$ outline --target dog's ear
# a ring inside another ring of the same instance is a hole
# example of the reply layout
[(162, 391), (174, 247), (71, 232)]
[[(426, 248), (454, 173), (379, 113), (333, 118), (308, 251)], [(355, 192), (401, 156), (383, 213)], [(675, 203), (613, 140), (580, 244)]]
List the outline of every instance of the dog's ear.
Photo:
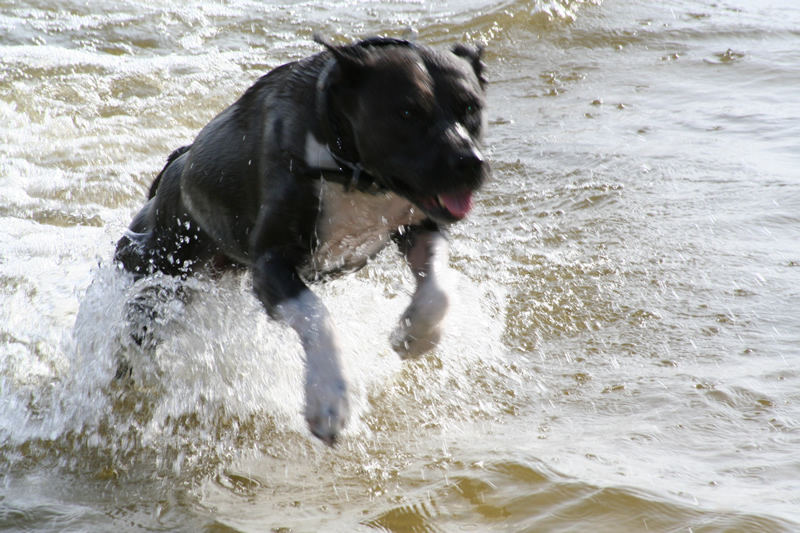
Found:
[(467, 60), (471, 65), (482, 88), (485, 88), (488, 83), (485, 73), (486, 66), (482, 59), (484, 49), (483, 45), (475, 45), (475, 46), (458, 43), (452, 47), (452, 53)]
[(338, 76), (334, 75), (337, 79), (329, 80), (332, 82), (346, 80), (351, 83), (355, 82), (360, 79), (367, 65), (367, 57), (362, 47), (356, 46), (339, 46), (333, 45), (325, 41), (320, 35), (315, 33), (313, 38), (315, 42), (325, 47), (334, 57), (339, 68)]

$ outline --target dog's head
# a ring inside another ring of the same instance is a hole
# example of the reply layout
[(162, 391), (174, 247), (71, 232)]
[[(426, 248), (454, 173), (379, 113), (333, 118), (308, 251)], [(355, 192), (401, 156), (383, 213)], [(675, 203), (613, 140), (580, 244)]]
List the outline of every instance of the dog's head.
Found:
[(366, 171), (376, 177), (380, 183), (407, 198), (438, 222), (452, 222), (464, 218), (472, 207), (472, 193), (487, 179), (489, 168), (482, 151), (481, 141), (485, 120), (485, 90), (484, 65), (481, 60), (482, 48), (458, 45), (446, 52), (394, 39), (373, 38), (348, 46), (332, 46), (324, 43), (334, 58), (324, 82), (330, 120), (337, 121), (334, 150), (349, 152)]

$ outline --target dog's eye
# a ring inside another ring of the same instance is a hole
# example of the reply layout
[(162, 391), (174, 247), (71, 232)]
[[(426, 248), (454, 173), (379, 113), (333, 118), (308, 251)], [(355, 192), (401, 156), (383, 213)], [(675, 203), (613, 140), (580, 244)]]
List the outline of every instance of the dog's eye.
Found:
[(399, 110), (399, 116), (402, 120), (406, 121), (413, 120), (422, 120), (426, 114), (421, 109), (413, 107), (406, 107)]
[(464, 104), (462, 113), (464, 117), (469, 118), (476, 114), (479, 110), (478, 105), (473, 103)]
[(461, 104), (459, 119), (462, 123), (463, 122), (466, 126), (478, 121), (477, 117), (480, 111), (480, 107), (477, 103), (473, 102), (465, 103)]

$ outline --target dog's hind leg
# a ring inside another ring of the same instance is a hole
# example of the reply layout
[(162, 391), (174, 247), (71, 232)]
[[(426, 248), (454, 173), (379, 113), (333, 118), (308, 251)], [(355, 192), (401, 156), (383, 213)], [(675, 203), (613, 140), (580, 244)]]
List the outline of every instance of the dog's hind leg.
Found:
[(398, 243), (415, 277), (416, 287), (411, 302), (404, 312), (397, 327), (393, 332), (390, 339), (392, 347), (403, 359), (417, 357), (433, 349), (438, 343), (441, 337), (441, 323), (445, 316), (449, 306), (449, 297), (442, 284), (442, 278), (448, 267), (448, 244), (446, 238), (438, 230), (419, 227), (414, 227), (407, 230)]
[(124, 307), (125, 328), (119, 341), (119, 348), (117, 355), (115, 379), (131, 378), (134, 362), (144, 356), (153, 357), (156, 349), (163, 337), (162, 332), (171, 320), (180, 315), (192, 296), (192, 290), (187, 288), (182, 278), (169, 276), (153, 276), (138, 280), (132, 288)]
[[(129, 339), (124, 339), (123, 344), (133, 341), (133, 348), (152, 351), (157, 341), (154, 329), (168, 301), (180, 301), (185, 304), (187, 297), (182, 281), (199, 267), (212, 263), (218, 251), (209, 237), (189, 215), (182, 202), (179, 181), (184, 165), (187, 148), (175, 150), (151, 187), (148, 201), (136, 215), (122, 238), (118, 241), (114, 259), (123, 269), (132, 274), (137, 281), (137, 291), (126, 304), (126, 319), (129, 325)], [(130, 362), (121, 355), (116, 377), (121, 378), (131, 374)], [(160, 280), (155, 275), (167, 275)]]

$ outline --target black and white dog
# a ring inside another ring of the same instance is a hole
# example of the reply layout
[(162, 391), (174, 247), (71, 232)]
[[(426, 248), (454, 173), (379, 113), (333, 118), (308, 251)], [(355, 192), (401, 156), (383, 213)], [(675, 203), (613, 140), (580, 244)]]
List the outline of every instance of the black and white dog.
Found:
[(397, 242), (416, 278), (416, 290), (390, 341), (401, 357), (415, 356), (431, 349), (440, 339), (440, 324), (448, 307), (448, 298), (439, 281), (441, 270), (447, 268), (447, 244), (440, 229), (465, 217), (471, 208), (473, 193), (490, 174), (481, 149), (486, 83), (480, 49), (460, 44), (446, 52), (392, 38), (371, 38), (351, 45), (335, 46), (316, 40), (327, 49), (313, 56), (280, 66), (262, 77), (235, 102), (204, 127), (192, 144), (174, 151), (150, 188), (148, 200), (117, 245), (115, 259), (137, 278), (158, 272), (185, 277), (201, 269), (250, 268), (255, 291), (270, 316), (291, 326), (299, 336), (306, 355), (305, 416), (312, 433), (331, 446), (348, 418), (347, 385), (340, 366), (339, 350), (327, 309), (306, 284), (340, 273), (359, 269), (391, 240)]

